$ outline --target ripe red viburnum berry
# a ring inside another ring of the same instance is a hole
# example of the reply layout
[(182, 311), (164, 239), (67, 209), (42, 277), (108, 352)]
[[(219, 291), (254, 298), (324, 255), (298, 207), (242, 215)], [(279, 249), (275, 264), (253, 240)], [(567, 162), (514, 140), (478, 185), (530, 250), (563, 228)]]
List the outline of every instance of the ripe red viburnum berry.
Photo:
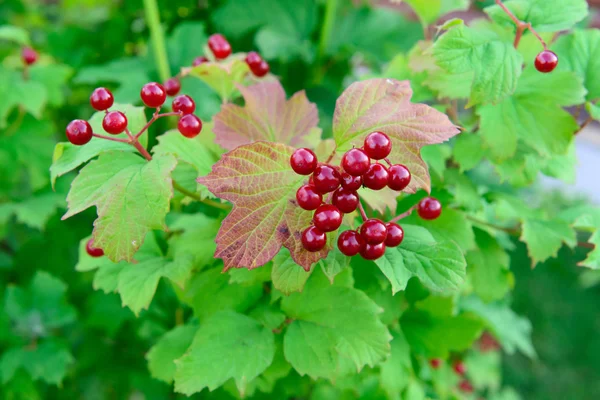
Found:
[(356, 176), (360, 176), (366, 173), (369, 168), (370, 164), (370, 159), (364, 151), (355, 147), (354, 149), (348, 150), (344, 155), (342, 159), (342, 166), (345, 172), (351, 175)]
[(429, 361), (430, 364), (433, 369), (437, 369), (439, 368), (441, 364), (441, 360), (438, 358), (434, 358)]
[(331, 202), (343, 213), (350, 213), (356, 210), (358, 206), (359, 200), (358, 194), (354, 191), (350, 190), (340, 187), (333, 193)]
[(385, 242), (386, 247), (395, 247), (401, 244), (403, 240), (404, 236), (404, 232), (400, 225), (392, 222), (386, 223), (387, 235)]
[(363, 223), (360, 229), (360, 234), (367, 244), (377, 244), (384, 243), (388, 234), (386, 226), (381, 220), (377, 219), (369, 219)]
[(334, 231), (339, 228), (342, 222), (343, 216), (340, 210), (336, 206), (329, 204), (321, 204), (315, 211), (313, 216), (313, 220), (314, 226), (318, 228), (321, 232), (329, 232)]
[(537, 55), (535, 59), (535, 67), (539, 72), (546, 73), (552, 72), (556, 67), (558, 63), (558, 56), (553, 52), (549, 50), (544, 50)]
[(458, 375), (463, 376), (464, 376), (466, 372), (466, 368), (465, 364), (461, 361), (456, 361), (453, 365), (453, 369)]
[(37, 61), (38, 57), (38, 53), (33, 49), (29, 47), (24, 47), (21, 52), (21, 57), (23, 61), (26, 65), (31, 65), (35, 63)]
[(419, 202), (417, 208), (418, 215), (423, 219), (428, 220), (432, 220), (437, 218), (440, 216), (442, 209), (441, 203), (436, 198), (430, 197), (426, 197)]
[(200, 56), (195, 58), (192, 64), (192, 66), (197, 66), (209, 61), (210, 60), (206, 57), (204, 56)]
[(331, 192), (335, 190), (340, 186), (341, 180), (340, 174), (337, 169), (332, 166), (328, 165), (319, 165), (315, 170), (312, 176), (313, 180), (313, 184), (318, 191), (322, 193), (327, 193)]
[(479, 340), (479, 347), (482, 353), (483, 352), (496, 351), (500, 349), (500, 346), (498, 342), (490, 333), (486, 331), (482, 335)]
[(188, 138), (193, 138), (201, 132), (202, 128), (202, 122), (198, 117), (193, 114), (186, 114), (179, 119), (178, 125), (178, 129), (182, 135)]
[(381, 257), (385, 254), (385, 250), (386, 248), (384, 243), (374, 244), (370, 244), (366, 243), (361, 250), (360, 254), (364, 259), (369, 260), (375, 260)]
[(260, 64), (257, 66), (253, 68), (251, 68), (252, 73), (257, 77), (263, 77), (267, 74), (268, 74), (270, 70), (270, 66), (266, 60), (262, 60)]
[(311, 252), (316, 252), (321, 250), (325, 247), (326, 243), (326, 234), (314, 226), (310, 226), (304, 230), (302, 234), (301, 239), (304, 249)]
[(358, 232), (350, 230), (342, 232), (338, 238), (338, 247), (341, 252), (345, 255), (350, 257), (358, 254), (365, 244), (364, 241)]
[(474, 390), (474, 388), (471, 383), (467, 380), (463, 380), (459, 383), (458, 387), (462, 392), (467, 393), (472, 393)]
[(353, 176), (345, 172), (341, 174), (341, 183), (342, 187), (348, 190), (352, 190), (356, 191), (357, 190), (362, 186), (362, 182), (363, 182), (362, 176)]
[(104, 253), (102, 249), (94, 247), (93, 244), (93, 239), (89, 239), (87, 243), (86, 244), (86, 252), (92, 257), (100, 257), (104, 255)]
[(254, 75), (258, 77), (263, 77), (269, 72), (270, 68), (268, 63), (256, 52), (249, 52), (246, 57), (245, 61)]
[(363, 183), (365, 187), (375, 190), (380, 190), (387, 186), (389, 178), (389, 174), (387, 168), (381, 164), (376, 163), (370, 165), (368, 170), (363, 176)]
[(66, 129), (66, 134), (67, 138), (72, 144), (77, 145), (83, 145), (87, 143), (91, 140), (93, 135), (93, 131), (91, 125), (85, 120), (78, 119), (70, 122)]
[(124, 132), (127, 127), (127, 118), (123, 112), (117, 111), (111, 111), (106, 114), (103, 119), (102, 124), (103, 128), (107, 133), (115, 135)]
[(392, 144), (390, 139), (385, 133), (376, 131), (371, 133), (365, 138), (364, 145), (364, 149), (367, 155), (371, 158), (375, 160), (379, 160), (383, 159), (389, 155), (392, 148)]
[(221, 34), (214, 34), (209, 37), (208, 42), (208, 46), (212, 52), (216, 59), (220, 60), (226, 58), (231, 54), (232, 50), (231, 46), (225, 37)]
[(164, 88), (161, 84), (155, 82), (151, 82), (144, 85), (140, 93), (141, 98), (145, 105), (152, 108), (156, 108), (163, 105), (166, 99), (167, 94)]
[(400, 164), (396, 164), (389, 167), (388, 170), (389, 177), (388, 178), (388, 187), (393, 190), (399, 191), (405, 189), (409, 184), (411, 179), (411, 175), (407, 167)]
[(178, 78), (172, 77), (174, 78), (169, 78), (164, 84), (164, 88), (168, 96), (174, 96), (178, 94), (181, 88), (181, 84)]
[(314, 172), (317, 167), (318, 163), (317, 157), (313, 151), (304, 147), (299, 149), (295, 150), (290, 159), (290, 164), (292, 168), (297, 174), (302, 175), (309, 175)]
[(309, 185), (303, 185), (297, 190), (296, 195), (296, 199), (300, 207), (305, 210), (314, 210), (318, 208), (322, 203), (322, 196), (313, 186)]
[(90, 103), (93, 108), (98, 111), (104, 111), (108, 109), (112, 106), (114, 102), (114, 98), (111, 92), (107, 89), (103, 87), (97, 87), (92, 93), (90, 97)]
[(179, 95), (173, 100), (172, 105), (173, 111), (178, 112), (185, 114), (192, 114), (195, 110), (195, 102), (190, 96), (186, 95)]

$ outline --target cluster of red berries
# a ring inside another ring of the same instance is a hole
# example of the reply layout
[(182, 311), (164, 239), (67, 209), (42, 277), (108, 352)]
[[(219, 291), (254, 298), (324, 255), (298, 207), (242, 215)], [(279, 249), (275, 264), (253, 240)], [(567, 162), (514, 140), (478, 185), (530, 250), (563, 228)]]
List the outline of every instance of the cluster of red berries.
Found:
[[(221, 34), (216, 33), (210, 36), (208, 40), (208, 46), (216, 60), (222, 60), (227, 58), (232, 52), (232, 47), (226, 38)], [(267, 61), (264, 60), (258, 53), (253, 51), (247, 54), (245, 60), (252, 73), (257, 77), (263, 77), (270, 71), (270, 67)], [(193, 61), (193, 66), (197, 66), (209, 61), (208, 57), (200, 56)]]
[(538, 54), (535, 59), (535, 67), (539, 72), (546, 73), (552, 72), (556, 67), (558, 63), (558, 56), (552, 51), (548, 50), (544, 50)]
[[(392, 149), (391, 139), (383, 132), (372, 132), (366, 137), (362, 148), (354, 148), (346, 152), (342, 158), (341, 167), (318, 162), (316, 154), (307, 148), (297, 149), (291, 156), (290, 163), (293, 170), (300, 175), (311, 175), (309, 182), (298, 189), (296, 195), (297, 204), (305, 210), (314, 211), (312, 224), (302, 232), (302, 244), (307, 251), (316, 252), (324, 248), (327, 242), (326, 233), (337, 230), (342, 224), (343, 214), (353, 212), (361, 205), (357, 190), (362, 186), (376, 191), (387, 187), (399, 191), (405, 189), (411, 181), (411, 174), (406, 166), (399, 164), (391, 164), (387, 158)], [(341, 233), (337, 242), (339, 250), (347, 256), (361, 255), (364, 259), (375, 260), (382, 256), (385, 252), (386, 247), (396, 247), (402, 242), (404, 235), (402, 228), (394, 222), (385, 223), (378, 219), (366, 219), (363, 214), (364, 222), (358, 230), (349, 230)], [(428, 198), (419, 203), (419, 215), (426, 219), (436, 219), (441, 211), (441, 205), (436, 199)], [(389, 167), (378, 162), (384, 159)], [(324, 201), (323, 196), (328, 195), (329, 202)]]
[[(462, 392), (467, 393), (471, 393), (475, 390), (473, 386), (469, 380), (465, 378), (466, 370), (466, 366), (462, 361), (458, 360), (458, 361), (454, 362), (452, 367), (455, 373), (463, 379), (459, 382), (458, 387)], [(429, 361), (430, 364), (433, 369), (438, 369), (441, 365), (442, 361), (438, 358), (434, 358)]]

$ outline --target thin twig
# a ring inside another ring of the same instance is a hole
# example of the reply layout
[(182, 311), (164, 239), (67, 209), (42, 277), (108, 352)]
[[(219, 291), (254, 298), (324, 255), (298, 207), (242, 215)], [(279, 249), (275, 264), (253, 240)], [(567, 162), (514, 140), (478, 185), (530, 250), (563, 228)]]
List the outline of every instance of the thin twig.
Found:
[(358, 206), (361, 216), (363, 220), (364, 221), (368, 220), (368, 218), (364, 208), (361, 201), (359, 200)]
[(115, 137), (111, 137), (99, 134), (97, 134), (93, 133), (92, 136), (103, 139), (118, 142), (126, 143), (130, 143), (132, 142), (128, 139), (124, 139)]
[(395, 223), (402, 219), (407, 217), (412, 214), (412, 213), (417, 207), (417, 205), (414, 205), (405, 212), (401, 214), (398, 215), (388, 222), (393, 223)]
[(579, 134), (582, 131), (593, 121), (593, 118), (590, 116), (583, 122), (579, 128), (574, 134), (575, 135)]
[(159, 112), (160, 108), (157, 108), (157, 109), (150, 120), (141, 129), (135, 136), (136, 139), (138, 139), (155, 121), (160, 118), (168, 116), (180, 116), (183, 114), (180, 112), (170, 112), (159, 114)]
[(173, 180), (173, 188), (183, 194), (199, 202), (211, 207), (223, 210), (229, 211), (230, 207), (228, 204), (222, 203), (209, 199), (205, 199), (201, 198), (198, 194), (190, 191), (178, 183), (177, 181)]
[(531, 24), (520, 20), (503, 4), (502, 0), (495, 0), (496, 4), (504, 11), (515, 24), (517, 29), (514, 42), (513, 44), (515, 49), (517, 48), (519, 44), (523, 34), (525, 30), (529, 29), (534, 36), (539, 40), (545, 50), (547, 50), (547, 45), (546, 43), (539, 34), (532, 26)]

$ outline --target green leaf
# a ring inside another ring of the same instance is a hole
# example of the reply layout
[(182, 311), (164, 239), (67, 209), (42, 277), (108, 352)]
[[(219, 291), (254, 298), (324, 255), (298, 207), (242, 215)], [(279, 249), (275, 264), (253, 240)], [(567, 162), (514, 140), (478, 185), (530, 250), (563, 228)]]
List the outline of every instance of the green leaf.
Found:
[(567, 223), (556, 219), (550, 220), (546, 220), (527, 218), (523, 220), (521, 240), (527, 244), (528, 249), (533, 265), (543, 261), (551, 257), (556, 257), (560, 248), (562, 247), (563, 243), (574, 248), (577, 244), (576, 234), (573, 228)]
[(408, 217), (403, 219), (402, 224), (417, 225), (426, 228), (437, 241), (449, 241), (454, 242), (465, 252), (475, 247), (475, 236), (472, 228), (472, 224), (465, 213), (454, 209), (446, 208), (436, 220), (423, 220), (414, 212)]
[[(54, 187), (57, 178), (69, 172), (102, 153), (108, 151), (114, 150), (136, 152), (135, 148), (129, 144), (111, 141), (93, 137), (91, 141), (84, 146), (77, 146), (67, 142), (61, 142), (56, 144), (54, 151), (52, 163), (50, 168), (51, 182)], [(129, 130), (135, 133), (139, 131), (146, 123), (146, 118), (143, 107), (134, 107), (130, 105), (123, 105), (117, 104), (113, 107), (127, 114)], [(102, 126), (102, 122), (105, 112), (97, 112), (90, 118), (89, 122), (95, 133), (104, 133)], [(142, 145), (146, 147), (148, 140), (148, 135), (146, 131), (139, 139)], [(120, 138), (127, 139), (126, 133), (114, 136)]]
[(453, 11), (460, 11), (468, 9), (470, 5), (470, 0), (405, 0), (405, 2), (411, 6), (425, 27), (437, 21), (442, 16)]
[(436, 242), (432, 235), (424, 228), (410, 225), (404, 225), (405, 238), (400, 246), (388, 249), (383, 257), (375, 261), (376, 264), (392, 284), (392, 293), (405, 289), (409, 279), (415, 276), (427, 287), (435, 291), (448, 291), (457, 290), (464, 281), (466, 273), (466, 263), (461, 250), (455, 243), (448, 241), (442, 241)]
[(22, 46), (26, 46), (30, 45), (29, 33), (24, 29), (20, 27), (16, 26), (8, 25), (0, 26), (0, 40), (11, 41), (16, 43)]
[(203, 43), (207, 41), (207, 36), (204, 23), (200, 22), (189, 22), (185, 21), (176, 25), (166, 42), (167, 42), (168, 59), (171, 65), (176, 68), (188, 65), (192, 65), (194, 59), (200, 55), (198, 43)]
[(479, 352), (473, 351), (468, 353), (464, 360), (469, 379), (478, 390), (488, 389), (493, 392), (500, 390), (502, 376), (501, 372), (502, 362), (502, 358), (500, 352), (495, 351)]
[[(537, 32), (555, 32), (568, 30), (572, 28), (586, 17), (588, 13), (588, 8), (587, 1), (583, 0), (571, 0), (567, 1), (559, 0), (510, 0), (503, 3), (514, 15), (522, 21), (530, 23)], [(496, 4), (485, 9), (485, 12), (496, 22), (515, 27), (514, 23), (506, 13)]]
[(296, 203), (295, 194), (298, 187), (307, 179), (295, 173), (288, 164), (294, 149), (284, 144), (276, 143), (255, 142), (247, 145), (241, 146), (224, 155), (213, 167), (212, 172), (207, 176), (198, 178), (213, 194), (234, 204), (233, 211), (224, 219), (216, 239), (217, 247), (215, 257), (222, 258), (226, 270), (233, 267), (252, 269), (263, 265), (272, 259), (280, 250), (283, 245), (288, 249), (295, 262), (307, 270), (318, 260), (325, 257), (332, 246), (331, 242), (320, 252), (310, 253), (303, 248), (300, 238), (302, 232), (310, 223), (312, 213), (301, 209)]
[[(318, 263), (328, 280), (333, 284), (335, 277), (344, 270), (349, 267), (351, 258), (345, 255), (335, 246), (333, 250), (329, 252), (326, 258), (322, 259)], [(327, 239), (335, 239), (337, 243), (337, 235)], [(340, 231), (344, 230), (343, 226)]]
[(95, 223), (93, 234), (95, 246), (103, 249), (107, 257), (113, 261), (130, 260), (141, 245), (147, 232), (152, 229), (165, 229), (164, 217), (169, 210), (172, 191), (170, 175), (176, 164), (176, 159), (171, 156), (157, 157), (149, 162), (134, 154), (119, 152), (106, 152), (83, 168), (73, 182), (67, 199), (69, 208), (63, 219), (70, 217), (92, 206), (97, 206), (98, 218)]
[(480, 134), (462, 134), (458, 136), (454, 142), (453, 153), (453, 159), (459, 164), (461, 173), (462, 172), (473, 169), (480, 163), (484, 156), (483, 147), (483, 142)]
[(301, 292), (303, 289), (306, 282), (312, 273), (305, 270), (294, 262), (288, 250), (281, 250), (275, 257), (273, 260), (273, 264), (271, 278), (274, 287), (286, 295), (288, 295), (294, 292)]
[(169, 240), (169, 255), (176, 259), (181, 256), (190, 255), (194, 256), (194, 265), (201, 269), (214, 263), (213, 255), (216, 247), (214, 240), (221, 223), (221, 221), (206, 216), (206, 215), (198, 213), (199, 214), (186, 214), (178, 215), (175, 221), (169, 224), (169, 229), (173, 232), (183, 231), (182, 233), (172, 236)]
[(593, 103), (587, 101), (586, 105), (586, 109), (592, 118), (597, 121), (600, 121), (600, 106), (598, 106)]
[(222, 385), (229, 379), (233, 378), (239, 391), (243, 396), (247, 384), (257, 377), (272, 363), (275, 351), (274, 337), (272, 332), (249, 317), (230, 311), (224, 311), (216, 314), (200, 326), (189, 349), (184, 356), (176, 361), (177, 368), (175, 375), (175, 391), (189, 396), (206, 388), (212, 391)]
[(65, 91), (67, 82), (73, 73), (73, 69), (67, 65), (61, 64), (50, 64), (46, 65), (35, 65), (30, 68), (29, 72), (31, 81), (38, 82), (44, 86), (48, 95), (48, 104), (55, 106), (62, 106), (65, 101)]
[(191, 325), (182, 325), (174, 328), (166, 333), (154, 344), (146, 355), (148, 363), (148, 369), (153, 377), (170, 384), (173, 380), (176, 370), (175, 360), (183, 356), (186, 351), (190, 346), (198, 328), (197, 326)]
[(313, 273), (313, 277), (302, 293), (294, 293), (282, 300), (282, 309), (288, 317), (294, 320), (287, 329), (284, 339), (284, 349), (285, 357), (300, 375), (306, 374), (315, 379), (319, 377), (334, 379), (340, 372), (340, 366), (350, 359), (358, 372), (366, 365), (374, 366), (390, 354), (390, 343), (391, 337), (386, 327), (377, 316), (382, 310), (362, 292), (353, 288), (337, 286), (321, 286), (317, 277)]
[(518, 52), (513, 48), (512, 44), (502, 40), (493, 32), (469, 28), (463, 25), (459, 25), (452, 28), (440, 37), (434, 45), (433, 50), (437, 65), (452, 74), (461, 74), (470, 72), (474, 73), (470, 99), (467, 106), (490, 103), (497, 103), (514, 92), (521, 72), (522, 58)]
[(224, 103), (236, 96), (238, 91), (243, 87), (241, 84), (246, 76), (249, 72), (249, 68), (243, 58), (233, 56), (222, 62), (206, 62), (191, 68), (188, 74), (200, 79), (216, 92), (221, 98)]
[(361, 147), (367, 134), (377, 130), (385, 132), (392, 140), (393, 150), (389, 157), (393, 162), (407, 165), (413, 177), (407, 191), (414, 192), (420, 188), (430, 191), (430, 180), (427, 166), (420, 156), (421, 147), (431, 144), (442, 143), (458, 133), (458, 129), (451, 123), (447, 116), (426, 105), (411, 103), (412, 89), (407, 81), (400, 82), (390, 79), (371, 79), (351, 84), (342, 94), (337, 101), (334, 118), (333, 133), (339, 152), (345, 151), (354, 146)]
[[(64, 193), (47, 192), (34, 195), (19, 203), (11, 203), (10, 206), (11, 209), (9, 214), (15, 214), (18, 222), (22, 223), (34, 229), (43, 230), (48, 220), (58, 209), (65, 206)], [(1, 206), (8, 206), (8, 203)]]
[(402, 392), (410, 383), (410, 379), (413, 374), (412, 362), (410, 357), (411, 351), (410, 346), (404, 335), (401, 331), (392, 331), (393, 339), (391, 343), (391, 354), (389, 358), (380, 365), (380, 380), (382, 388), (390, 398), (398, 398)]
[(6, 128), (6, 120), (11, 111), (16, 107), (20, 107), (26, 112), (31, 113), (36, 119), (41, 119), (44, 108), (48, 100), (48, 94), (46, 88), (41, 83), (30, 80), (24, 80), (19, 72), (15, 70), (10, 70), (0, 66), (0, 95), (2, 95), (2, 101), (0, 104), (0, 128)]
[(586, 98), (588, 100), (595, 100), (600, 98), (600, 80), (597, 75), (600, 70), (600, 31), (595, 29), (591, 30), (577, 30), (568, 35), (564, 35), (559, 38), (553, 47), (559, 58), (559, 62), (558, 71), (563, 70), (574, 71), (583, 81), (583, 83), (588, 92)]

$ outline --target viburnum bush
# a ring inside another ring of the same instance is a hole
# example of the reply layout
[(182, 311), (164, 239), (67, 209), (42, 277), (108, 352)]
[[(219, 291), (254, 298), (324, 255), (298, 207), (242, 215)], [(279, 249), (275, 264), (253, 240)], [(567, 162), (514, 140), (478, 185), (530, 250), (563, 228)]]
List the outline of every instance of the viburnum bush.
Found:
[[(589, 14), (586, 1), (499, 0), (483, 9), (488, 16), (467, 22), (442, 16), (469, 8), (470, 1), (406, 0), (421, 23), (425, 35), (401, 53), (382, 61), (383, 69), (356, 67), (343, 81), (344, 88), (328, 107), (319, 107), (303, 89), (288, 97), (279, 77), (298, 58), (321, 65), (311, 78), (315, 82), (327, 81), (344, 46), (338, 37), (376, 35), (380, 24), (359, 23), (361, 10), (336, 20), (336, 1), (325, 2), (323, 40), (312, 50), (300, 30), (277, 31), (264, 4), (244, 11), (266, 20), (257, 34), (258, 49), (232, 46), (224, 32), (211, 34), (173, 77), (168, 74), (158, 82), (128, 74), (117, 91), (101, 85), (90, 91), (86, 112), (64, 125), (64, 140), (56, 144), (50, 168), (51, 190), (39, 202), (53, 201), (49, 216), (66, 197), (65, 223), (91, 213), (96, 218), (79, 244), (76, 271), (88, 277), (77, 290), (118, 294), (121, 304), (142, 321), (135, 332), (148, 345), (126, 355), (130, 363), (146, 362), (151, 377), (173, 386), (164, 391), (200, 398), (339, 399), (516, 399), (520, 394), (501, 383), (501, 352), (535, 358), (530, 321), (510, 308), (515, 279), (509, 264), (519, 241), (525, 245), (533, 267), (557, 255), (562, 246), (586, 251), (578, 265), (600, 269), (600, 209), (581, 203), (558, 207), (532, 188), (540, 175), (571, 181), (576, 169), (574, 137), (594, 119), (600, 119), (600, 86), (594, 72), (600, 68), (600, 33), (575, 27)], [(11, 341), (0, 361), (1, 383), (40, 381), (59, 387), (78, 363), (92, 362), (72, 356), (82, 346), (65, 343), (57, 332), (72, 325), (76, 313), (65, 297), (65, 283), (45, 272), (37, 272), (28, 282), (5, 289), (6, 325), (16, 332), (38, 320), (41, 331), (26, 330), (26, 339)], [(23, 45), (21, 73), (14, 75), (22, 92), (32, 85), (38, 53)], [(257, 27), (241, 19), (217, 17), (238, 39)], [(14, 105), (34, 115), (34, 106), (15, 97), (0, 109), (0, 126)], [(99, 297), (97, 317), (127, 319)], [(212, 115), (197, 116), (197, 108), (218, 96)], [(94, 81), (89, 70), (77, 77), (80, 83), (111, 81), (103, 74)], [(213, 93), (197, 96), (185, 91), (200, 82)], [(29, 221), (24, 210), (13, 205), (4, 214)], [(276, 7), (313, 7), (309, 0)], [(316, 5), (305, 18), (317, 18)], [(160, 44), (153, 49), (160, 60)], [(75, 329), (69, 335), (86, 336)]]

